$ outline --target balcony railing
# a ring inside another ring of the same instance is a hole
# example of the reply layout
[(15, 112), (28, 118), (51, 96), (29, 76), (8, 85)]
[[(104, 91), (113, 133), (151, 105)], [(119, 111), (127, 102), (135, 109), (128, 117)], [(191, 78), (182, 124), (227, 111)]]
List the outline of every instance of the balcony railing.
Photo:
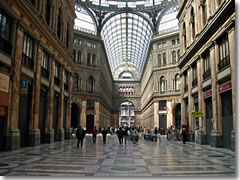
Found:
[(41, 75), (48, 79), (49, 75), (49, 71), (46, 69), (42, 67), (41, 68)]
[(211, 76), (211, 69), (210, 68), (204, 72), (203, 75), (203, 80), (204, 80)]
[(180, 89), (171, 89), (173, 90), (169, 90), (157, 92), (153, 92), (153, 96), (159, 96), (174, 95), (180, 95)]
[(187, 92), (188, 90), (188, 85), (185, 85), (184, 90), (184, 92)]
[(219, 61), (218, 65), (218, 69), (219, 71), (223, 69), (229, 65), (230, 63), (230, 56), (229, 55), (227, 56), (221, 60)]
[(34, 65), (34, 63), (33, 59), (30, 58), (24, 54), (22, 54), (22, 64), (32, 69), (33, 69)]
[(0, 49), (6, 53), (10, 55), (11, 54), (12, 46), (10, 42), (4, 39), (0, 36)]
[(193, 80), (192, 83), (192, 87), (193, 87), (197, 86), (198, 82), (198, 79), (197, 78)]
[(58, 86), (60, 86), (60, 79), (56, 77), (54, 77), (54, 84)]

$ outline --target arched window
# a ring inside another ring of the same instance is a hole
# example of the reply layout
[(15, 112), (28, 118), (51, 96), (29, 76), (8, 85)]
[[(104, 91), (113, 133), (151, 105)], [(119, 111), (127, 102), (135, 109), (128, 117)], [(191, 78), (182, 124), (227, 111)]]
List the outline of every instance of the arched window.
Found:
[(166, 89), (166, 80), (164, 76), (163, 75), (160, 79), (160, 92), (164, 92)]
[(193, 41), (195, 38), (195, 15), (193, 7), (192, 8), (191, 10), (190, 21), (192, 29), (191, 28), (192, 33), (191, 31)]
[(90, 92), (94, 92), (95, 90), (95, 82), (93, 76), (89, 76), (87, 83), (87, 91)]
[(74, 92), (78, 91), (78, 81), (79, 77), (77, 73), (74, 73), (73, 78), (73, 90)]
[(180, 78), (179, 74), (176, 74), (175, 79), (175, 89), (178, 90), (180, 89)]
[(166, 53), (163, 53), (163, 65), (165, 66), (167, 63)]
[(50, 25), (51, 11), (51, 5), (50, 0), (47, 0), (46, 5), (45, 19), (48, 25)]
[(185, 50), (187, 46), (186, 39), (186, 25), (184, 21), (183, 26), (183, 33), (182, 31), (183, 39), (183, 46), (184, 50)]
[(61, 35), (62, 21), (62, 12), (61, 8), (59, 8), (58, 19), (57, 33), (59, 40), (61, 40)]
[(177, 61), (179, 61), (180, 57), (180, 49), (178, 49), (177, 52), (177, 59), (178, 57)]
[(203, 20), (202, 18), (203, 22), (203, 26), (206, 24), (207, 20), (207, 6), (206, 2), (207, 4), (206, 0), (204, 2), (203, 0), (202, 9), (202, 14), (203, 12), (202, 16)]
[(162, 60), (161, 54), (158, 54), (158, 65), (160, 68), (162, 63), (160, 62), (162, 61), (161, 58)]
[(175, 64), (176, 62), (176, 51), (172, 51), (172, 64)]

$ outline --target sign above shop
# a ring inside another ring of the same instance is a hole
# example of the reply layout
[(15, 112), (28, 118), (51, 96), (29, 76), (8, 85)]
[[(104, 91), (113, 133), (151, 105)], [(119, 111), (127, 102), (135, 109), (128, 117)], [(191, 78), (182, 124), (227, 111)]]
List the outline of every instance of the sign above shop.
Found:
[(193, 111), (191, 113), (192, 116), (197, 117), (203, 117), (203, 112)]

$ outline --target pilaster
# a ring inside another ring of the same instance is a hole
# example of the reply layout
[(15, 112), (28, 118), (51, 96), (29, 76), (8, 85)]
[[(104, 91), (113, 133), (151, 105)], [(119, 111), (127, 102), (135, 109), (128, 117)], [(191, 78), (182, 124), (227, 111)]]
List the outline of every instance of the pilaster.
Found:
[(235, 50), (235, 26), (228, 31), (229, 46), (230, 52), (230, 61), (231, 67), (230, 65), (231, 70), (231, 74), (232, 92), (232, 102), (233, 124), (233, 128), (231, 140), (232, 141), (231, 146), (231, 148), (234, 152), (235, 150), (235, 131), (236, 113), (236, 94), (235, 90), (236, 88), (236, 69)]
[(39, 43), (35, 41), (35, 47), (37, 47), (36, 57), (37, 57), (35, 62), (35, 80), (33, 84), (33, 90), (32, 107), (33, 107), (32, 114), (30, 121), (29, 143), (31, 147), (32, 146), (39, 145), (40, 143), (40, 131), (38, 126), (39, 124), (39, 116), (40, 92), (40, 83), (41, 65), (41, 60), (43, 53)]
[(17, 24), (16, 39), (15, 50), (15, 54), (13, 63), (12, 82), (12, 88), (11, 92), (9, 108), (8, 115), (8, 125), (6, 149), (9, 150), (14, 150), (20, 148), (20, 132), (18, 128), (19, 104), (19, 96), (20, 80), (20, 76), (22, 57), (22, 49), (24, 33), (24, 29), (22, 28), (18, 22), (16, 22)]
[(180, 83), (182, 85), (181, 92), (181, 99), (180, 97), (181, 105), (181, 125), (185, 125), (186, 123), (186, 116), (185, 118), (186, 113), (184, 112), (186, 112), (185, 107), (185, 103), (183, 99), (184, 95), (184, 86), (185, 88), (184, 80), (184, 76), (182, 75), (181, 74)]
[(218, 147), (222, 145), (221, 139), (222, 139), (219, 129), (219, 123), (220, 119), (219, 114), (219, 107), (218, 109), (219, 101), (219, 97), (217, 81), (217, 70), (216, 49), (216, 44), (214, 44), (210, 49), (210, 56), (211, 62), (210, 60), (211, 72), (212, 91), (212, 105), (213, 115), (212, 119), (213, 123), (213, 129), (211, 133), (211, 146)]
[(60, 96), (59, 98), (60, 102), (58, 108), (58, 115), (59, 119), (58, 117), (57, 128), (57, 140), (60, 141), (64, 140), (64, 134), (63, 123), (63, 119), (64, 103), (64, 80), (65, 72), (64, 74), (65, 68), (64, 70), (64, 65), (61, 65), (60, 68)]
[(82, 104), (81, 117), (80, 125), (85, 128), (86, 128), (86, 100), (82, 100)]
[(100, 114), (99, 109), (99, 102), (95, 101), (95, 113), (96, 111), (95, 115), (95, 119), (94, 117), (95, 121), (94, 126), (96, 126), (98, 128), (100, 123), (99, 120), (100, 120), (99, 117)]
[(48, 97), (48, 110), (46, 122), (46, 130), (47, 138), (46, 142), (50, 143), (54, 142), (54, 129), (52, 128), (53, 126), (53, 114), (54, 96), (54, 73), (55, 61), (53, 57), (54, 56), (50, 56), (49, 61), (50, 59), (49, 65), (50, 63), (49, 80), (49, 89), (47, 97)]
[(72, 74), (70, 71), (69, 75), (69, 79), (68, 83), (69, 81), (68, 95), (67, 108), (68, 106), (67, 111), (67, 120), (66, 135), (66, 139), (70, 139), (71, 135), (71, 112), (72, 96)]
[(159, 103), (157, 102), (158, 101), (154, 102), (154, 127), (159, 127), (159, 119), (158, 121), (159, 117), (158, 111), (159, 107)]

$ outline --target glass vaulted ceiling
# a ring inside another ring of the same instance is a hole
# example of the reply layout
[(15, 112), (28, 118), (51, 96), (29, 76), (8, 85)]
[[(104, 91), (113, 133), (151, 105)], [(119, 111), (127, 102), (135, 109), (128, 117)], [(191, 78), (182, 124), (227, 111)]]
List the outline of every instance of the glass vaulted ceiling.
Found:
[(123, 65), (131, 65), (136, 68), (140, 72), (142, 72), (148, 50), (149, 44), (153, 34), (150, 25), (141, 17), (135, 14), (129, 13), (122, 13), (114, 16), (109, 20), (105, 24), (101, 32), (101, 35), (104, 41), (105, 47), (107, 51), (108, 56), (111, 69), (113, 73), (120, 67)]

